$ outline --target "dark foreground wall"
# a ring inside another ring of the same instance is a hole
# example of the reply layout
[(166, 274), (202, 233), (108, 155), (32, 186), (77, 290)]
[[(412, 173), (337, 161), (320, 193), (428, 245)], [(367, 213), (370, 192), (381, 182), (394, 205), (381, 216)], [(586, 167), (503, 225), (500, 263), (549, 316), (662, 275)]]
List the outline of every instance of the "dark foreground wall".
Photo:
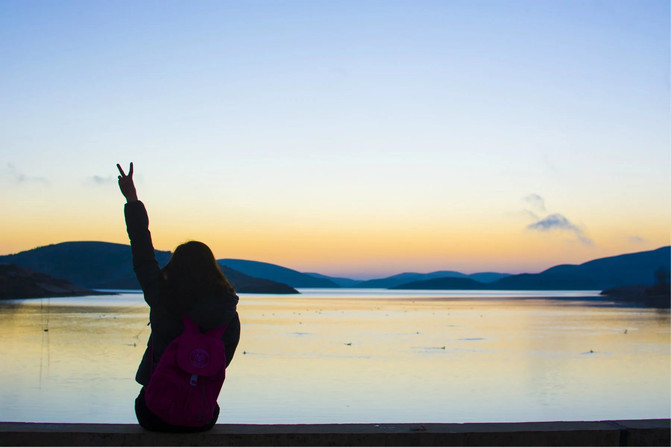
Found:
[(595, 446), (604, 445), (616, 446), (639, 445), (670, 445), (670, 419), (665, 419), (651, 420), (632, 420), (581, 422), (493, 423), (449, 424), (322, 424), (300, 425), (264, 425), (220, 424), (208, 433), (183, 435), (146, 432), (137, 425), (102, 424), (0, 423), (0, 445), (164, 445), (168, 446), (187, 445), (375, 445), (585, 445)]

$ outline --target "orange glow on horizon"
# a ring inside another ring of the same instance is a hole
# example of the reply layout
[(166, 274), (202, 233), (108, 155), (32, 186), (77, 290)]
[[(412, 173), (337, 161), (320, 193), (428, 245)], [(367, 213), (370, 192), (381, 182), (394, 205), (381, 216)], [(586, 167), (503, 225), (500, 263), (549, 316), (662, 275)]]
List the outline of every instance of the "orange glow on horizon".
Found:
[[(593, 245), (582, 244), (572, 234), (564, 232), (536, 232), (525, 229), (528, 222), (515, 215), (501, 214), (494, 223), (472, 213), (450, 219), (437, 213), (432, 216), (411, 213), (407, 216), (369, 212), (362, 215), (321, 215), (297, 217), (278, 212), (212, 210), (192, 204), (190, 209), (185, 210), (159, 203), (148, 207), (152, 235), (156, 249), (172, 251), (179, 244), (189, 240), (201, 240), (211, 247), (217, 258), (238, 258), (272, 263), (304, 272), (315, 272), (336, 276), (386, 276), (407, 271), (426, 272), (441, 270), (454, 270), (466, 273), (493, 271), (510, 273), (537, 272), (561, 263), (579, 264), (596, 258), (658, 248), (669, 244), (669, 226), (659, 219), (648, 222), (644, 232), (637, 231), (633, 222), (626, 220), (591, 225), (587, 236), (593, 240)], [(59, 242), (84, 240), (128, 243), (123, 216), (123, 205), (117, 201), (101, 204), (103, 212), (91, 213), (86, 204), (71, 208), (67, 214), (25, 204), (8, 213), (0, 224), (0, 230), (5, 237), (0, 253), (9, 254)], [(626, 234), (645, 234), (639, 242), (626, 239)], [(50, 220), (44, 221), (44, 211), (51, 212)]]

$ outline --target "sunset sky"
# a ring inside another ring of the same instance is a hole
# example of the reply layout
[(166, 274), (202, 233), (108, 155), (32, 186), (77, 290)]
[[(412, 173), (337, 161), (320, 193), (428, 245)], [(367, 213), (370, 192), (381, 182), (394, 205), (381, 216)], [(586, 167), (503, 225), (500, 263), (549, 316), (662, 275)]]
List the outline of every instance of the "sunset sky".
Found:
[(0, 4), (0, 255), (65, 241), (88, 240), (128, 243), (115, 164), (134, 162), (138, 195), (148, 208), (156, 248), (166, 250), (193, 238), (209, 244), (218, 258), (251, 259), (329, 275), (368, 278), (408, 271), (427, 272), (438, 270), (536, 272), (560, 263), (580, 263), (599, 257), (658, 248), (671, 243), (669, 1), (471, 0), (347, 1), (61, 1), (3, 0)]

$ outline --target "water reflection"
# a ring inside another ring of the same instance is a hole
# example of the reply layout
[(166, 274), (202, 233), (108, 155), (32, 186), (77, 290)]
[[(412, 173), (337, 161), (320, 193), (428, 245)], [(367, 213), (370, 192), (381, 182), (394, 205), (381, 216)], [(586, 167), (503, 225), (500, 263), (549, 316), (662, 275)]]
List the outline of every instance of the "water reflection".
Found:
[[(526, 295), (519, 300), (510, 296), (470, 297), (405, 292), (370, 291), (314, 290), (299, 296), (242, 295), (239, 310), (243, 326), (242, 338), (221, 395), (222, 422), (267, 423), (368, 422), (450, 422), (652, 418), (669, 417), (669, 312), (640, 308), (615, 307), (578, 291), (559, 300)], [(125, 294), (118, 296), (0, 302), (0, 356), (4, 359), (0, 367), (0, 421), (134, 422), (132, 402), (140, 387), (132, 380), (149, 334), (147, 311), (140, 294)]]

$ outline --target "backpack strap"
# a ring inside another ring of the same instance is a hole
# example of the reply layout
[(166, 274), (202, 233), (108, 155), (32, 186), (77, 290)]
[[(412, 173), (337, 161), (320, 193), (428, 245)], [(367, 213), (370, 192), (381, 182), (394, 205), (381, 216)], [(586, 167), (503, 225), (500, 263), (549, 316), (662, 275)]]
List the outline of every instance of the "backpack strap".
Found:
[[(200, 329), (196, 323), (185, 313), (182, 317), (183, 322), (185, 331), (200, 333)], [(226, 323), (225, 325), (215, 328), (205, 332), (209, 336), (214, 337), (218, 339), (221, 339), (227, 328), (230, 323)]]
[(196, 323), (186, 314), (185, 313), (182, 317), (182, 321), (184, 326), (184, 331), (187, 332), (196, 333), (200, 333), (200, 329)]

